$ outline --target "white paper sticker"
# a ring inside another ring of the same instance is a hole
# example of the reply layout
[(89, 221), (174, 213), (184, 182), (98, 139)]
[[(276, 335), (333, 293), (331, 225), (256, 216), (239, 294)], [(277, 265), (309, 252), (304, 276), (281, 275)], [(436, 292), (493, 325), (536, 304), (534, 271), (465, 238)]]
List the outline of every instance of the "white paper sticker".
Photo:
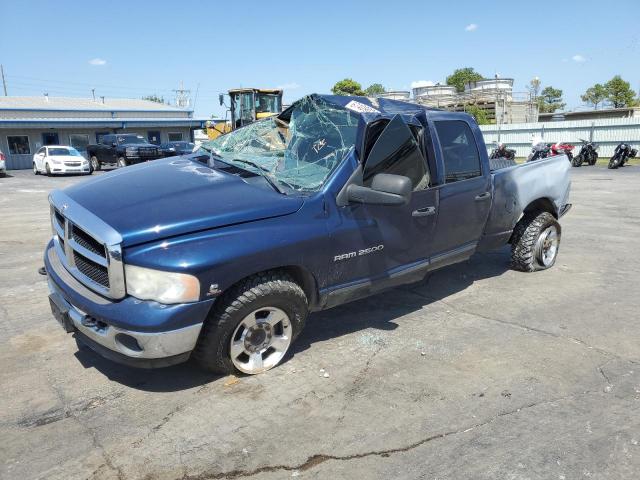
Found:
[(370, 106), (360, 102), (353, 100), (345, 105), (346, 108), (359, 113), (380, 113), (380, 111)]

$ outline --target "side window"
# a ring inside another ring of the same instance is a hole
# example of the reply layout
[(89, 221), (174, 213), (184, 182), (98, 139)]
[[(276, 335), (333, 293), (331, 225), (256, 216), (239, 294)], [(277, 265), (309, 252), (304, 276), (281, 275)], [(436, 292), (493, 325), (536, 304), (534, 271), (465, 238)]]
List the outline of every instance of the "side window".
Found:
[(41, 148), (37, 151), (37, 153), (39, 156), (40, 154), (45, 155), (45, 147), (43, 147)]
[(455, 120), (453, 121), (436, 121), (435, 126), (441, 146), (444, 159), (445, 178), (445, 182), (448, 183), (459, 181), (481, 176), (481, 168), (480, 159), (476, 143), (471, 130), (467, 123), (462, 121)]
[[(371, 147), (366, 157), (363, 174), (363, 180), (364, 186), (370, 187), (374, 176), (379, 173), (395, 174), (408, 177), (412, 181), (413, 191), (422, 190), (429, 186), (429, 177), (424, 156), (418, 139), (421, 133), (421, 129), (412, 130), (404, 121), (400, 115), (396, 115), (392, 120), (388, 122)], [(373, 127), (379, 130), (380, 125)]]

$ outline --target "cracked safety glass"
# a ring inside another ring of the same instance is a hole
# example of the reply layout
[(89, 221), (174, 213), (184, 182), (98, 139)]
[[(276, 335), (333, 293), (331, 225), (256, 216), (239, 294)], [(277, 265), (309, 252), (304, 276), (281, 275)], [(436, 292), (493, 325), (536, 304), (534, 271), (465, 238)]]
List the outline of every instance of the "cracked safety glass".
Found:
[[(286, 189), (297, 191), (318, 191), (354, 146), (358, 127), (359, 114), (314, 96), (309, 96), (301, 99), (280, 115), (256, 122), (227, 134), (204, 144), (204, 148), (217, 154), (223, 161), (244, 169), (255, 170), (257, 166)], [(248, 165), (246, 161), (253, 162), (256, 166)]]

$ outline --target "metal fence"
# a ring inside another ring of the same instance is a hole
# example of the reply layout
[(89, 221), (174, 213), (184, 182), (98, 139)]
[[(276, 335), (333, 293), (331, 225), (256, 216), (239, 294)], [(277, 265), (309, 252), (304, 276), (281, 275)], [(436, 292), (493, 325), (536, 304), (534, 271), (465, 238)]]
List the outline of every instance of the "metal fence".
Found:
[(611, 156), (616, 146), (621, 142), (628, 142), (636, 149), (640, 144), (640, 118), (613, 118), (609, 119), (529, 123), (515, 124), (489, 125), (481, 126), (487, 147), (491, 150), (493, 142), (503, 142), (510, 148), (515, 149), (517, 157), (525, 157), (530, 153), (533, 136), (541, 137), (545, 143), (567, 142), (577, 145), (576, 154), (582, 139), (593, 141), (600, 146), (599, 153), (602, 157)]

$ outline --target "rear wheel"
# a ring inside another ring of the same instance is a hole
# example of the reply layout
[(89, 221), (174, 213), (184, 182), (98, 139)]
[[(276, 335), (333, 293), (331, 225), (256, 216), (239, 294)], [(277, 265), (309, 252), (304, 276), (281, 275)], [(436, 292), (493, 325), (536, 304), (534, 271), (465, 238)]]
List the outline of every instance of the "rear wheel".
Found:
[(592, 166), (596, 164), (598, 158), (598, 154), (596, 153), (594, 153), (591, 158), (589, 165)]
[(550, 268), (555, 262), (559, 249), (561, 234), (560, 225), (552, 214), (548, 212), (527, 214), (517, 223), (512, 239), (512, 265), (514, 269), (527, 272), (531, 272)]
[(90, 161), (91, 172), (92, 171), (100, 171), (101, 169), (101, 165), (99, 161), (96, 156), (91, 156)]
[(121, 168), (121, 167), (125, 167), (128, 165), (126, 159), (123, 157), (119, 157), (117, 161), (117, 166)]
[(247, 374), (258, 374), (273, 368), (281, 362), (292, 343), (303, 328), (308, 312), (307, 298), (301, 287), (288, 275), (282, 272), (272, 271), (249, 277), (232, 288), (221, 297), (206, 321), (192, 356), (204, 368), (213, 372), (226, 374), (238, 371)]

